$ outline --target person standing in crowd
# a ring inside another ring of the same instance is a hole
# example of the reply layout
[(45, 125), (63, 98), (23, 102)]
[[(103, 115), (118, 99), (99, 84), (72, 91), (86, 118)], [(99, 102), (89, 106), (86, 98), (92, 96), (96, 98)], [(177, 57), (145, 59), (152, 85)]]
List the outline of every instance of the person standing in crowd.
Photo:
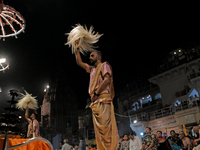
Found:
[(200, 144), (200, 140), (199, 131), (199, 126), (194, 126), (193, 129), (195, 136), (194, 134), (193, 140), (194, 138), (193, 145), (194, 147)]
[(59, 150), (62, 150), (62, 145), (63, 145), (62, 141), (60, 141), (59, 146)]
[(181, 149), (186, 150), (191, 150), (191, 143), (189, 138), (185, 136), (184, 132), (182, 131), (180, 132), (179, 133), (180, 139), (182, 140), (183, 144), (183, 148)]
[(92, 144), (91, 147), (93, 147), (89, 150), (96, 150), (95, 147), (96, 146)]
[(123, 138), (123, 142), (122, 140), (120, 150), (127, 150), (128, 147), (129, 149), (129, 139), (127, 134), (124, 134)]
[(122, 135), (119, 139), (119, 143), (118, 150), (121, 150), (121, 142), (123, 141), (123, 137)]
[(172, 149), (173, 150), (180, 150), (181, 149), (181, 145), (183, 145), (182, 141), (177, 135), (174, 130), (171, 130), (170, 133), (171, 136), (169, 137), (168, 138), (169, 143)]
[(166, 139), (163, 135), (162, 137), (162, 132), (161, 131), (157, 131), (157, 138), (156, 139), (158, 144), (157, 145), (157, 150), (168, 150), (169, 149), (167, 143)]
[(143, 139), (142, 143), (142, 147), (141, 150), (157, 150), (157, 146), (156, 143), (155, 145), (156, 141), (154, 137), (152, 137), (151, 132), (151, 128), (150, 127), (146, 127), (146, 134)]
[(90, 150), (87, 144), (86, 146), (86, 150)]
[(64, 145), (62, 146), (62, 150), (71, 150), (71, 146), (67, 143), (68, 141), (68, 139), (64, 139), (63, 143), (64, 141)]
[(86, 144), (84, 139), (81, 135), (79, 138), (80, 143), (79, 144), (79, 149), (77, 150), (86, 150)]
[(142, 140), (139, 136), (135, 136), (133, 130), (131, 133), (130, 131), (129, 138), (130, 138), (129, 143), (129, 150), (140, 150), (142, 147)]

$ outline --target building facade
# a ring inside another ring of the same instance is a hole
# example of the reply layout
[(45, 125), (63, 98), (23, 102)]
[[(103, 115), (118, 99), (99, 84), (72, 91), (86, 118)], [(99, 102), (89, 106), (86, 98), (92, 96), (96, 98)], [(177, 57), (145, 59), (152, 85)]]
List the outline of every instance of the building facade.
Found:
[(145, 84), (141, 87), (135, 90), (123, 95), (118, 98), (118, 114), (116, 114), (120, 136), (126, 133), (131, 130), (133, 130), (142, 137), (146, 126), (151, 126), (153, 133), (160, 130), (169, 135), (170, 130), (175, 130), (177, 133), (179, 130), (183, 130), (183, 125), (185, 125), (189, 133), (191, 128), (191, 127), (198, 124), (200, 120), (199, 100), (200, 84), (200, 48), (198, 45), (197, 47), (185, 50), (180, 48), (174, 50), (169, 53), (160, 66), (155, 74), (148, 80), (149, 82)]
[[(42, 107), (41, 105), (41, 132), (42, 136), (46, 138), (52, 142), (55, 146), (55, 148), (57, 148), (60, 141), (66, 138), (69, 140), (69, 143), (74, 143), (78, 140), (73, 138), (77, 133), (78, 125), (78, 114), (77, 110), (78, 110), (77, 100), (75, 95), (71, 87), (70, 86), (69, 80), (67, 79), (65, 71), (59, 71), (59, 72), (56, 76), (51, 79), (48, 86), (45, 91)], [(58, 137), (60, 139), (58, 139), (54, 137)]]

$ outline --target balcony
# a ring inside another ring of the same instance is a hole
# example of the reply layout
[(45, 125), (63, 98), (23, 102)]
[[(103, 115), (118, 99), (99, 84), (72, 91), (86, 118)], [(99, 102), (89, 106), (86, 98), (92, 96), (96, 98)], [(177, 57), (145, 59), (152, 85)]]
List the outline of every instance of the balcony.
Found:
[(165, 107), (165, 108), (154, 111), (149, 112), (147, 113), (143, 111), (142, 113), (139, 113), (135, 115), (131, 115), (130, 118), (131, 118), (131, 122), (134, 122), (135, 120), (140, 121), (148, 121), (160, 118), (165, 117), (172, 115), (173, 115), (177, 112), (186, 110), (187, 109), (194, 108), (200, 106), (200, 100), (195, 100), (191, 101), (186, 101), (181, 104), (174, 106), (176, 105), (172, 105), (169, 107)]

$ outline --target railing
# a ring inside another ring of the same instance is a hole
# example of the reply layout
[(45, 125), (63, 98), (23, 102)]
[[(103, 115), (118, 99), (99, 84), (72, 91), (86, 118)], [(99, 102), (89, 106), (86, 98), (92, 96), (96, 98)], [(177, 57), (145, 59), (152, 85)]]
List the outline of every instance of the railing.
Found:
[(199, 77), (200, 75), (200, 71), (196, 72), (195, 71), (192, 73), (188, 76), (187, 75), (188, 80), (192, 79), (196, 77)]
[(200, 102), (199, 100), (195, 100), (191, 101), (186, 101), (179, 105), (175, 106), (174, 105), (169, 107), (165, 107), (165, 108), (150, 112), (146, 113), (139, 113), (135, 115), (131, 115), (130, 117), (132, 122), (134, 122), (134, 120), (141, 121), (148, 121), (164, 117), (168, 116), (173, 115), (176, 113), (174, 112), (182, 111), (190, 108), (197, 107), (199, 106)]

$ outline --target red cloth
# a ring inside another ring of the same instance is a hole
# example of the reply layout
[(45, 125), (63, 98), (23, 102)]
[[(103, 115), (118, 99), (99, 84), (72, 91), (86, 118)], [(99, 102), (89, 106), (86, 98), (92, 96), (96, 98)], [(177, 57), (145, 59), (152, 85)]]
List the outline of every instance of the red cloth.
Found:
[[(29, 143), (29, 144), (19, 148), (15, 149), (12, 150), (50, 150), (50, 149), (44, 142), (40, 141), (35, 141), (31, 143)], [(9, 138), (8, 143), (8, 148), (9, 146), (13, 146), (19, 144), (20, 144), (30, 139), (13, 139)], [(4, 139), (0, 139), (0, 149), (3, 149), (3, 145)]]
[(160, 140), (160, 138), (156, 138), (157, 142), (158, 142), (163, 139), (166, 139), (163, 135)]

